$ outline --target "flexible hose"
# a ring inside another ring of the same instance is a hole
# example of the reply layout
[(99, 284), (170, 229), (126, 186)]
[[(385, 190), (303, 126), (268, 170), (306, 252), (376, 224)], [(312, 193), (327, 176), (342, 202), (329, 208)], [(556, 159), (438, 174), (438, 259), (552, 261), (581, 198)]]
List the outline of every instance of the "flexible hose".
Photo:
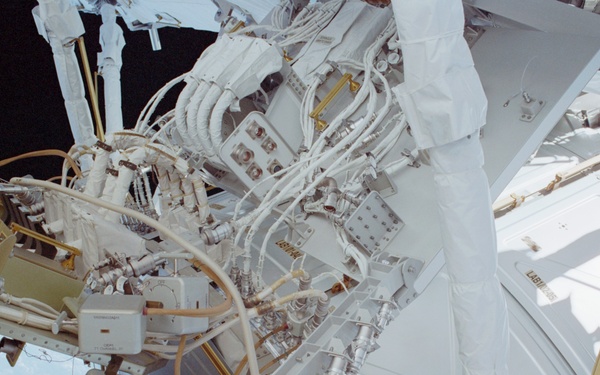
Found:
[(196, 128), (198, 112), (202, 102), (205, 98), (211, 86), (206, 82), (202, 81), (196, 89), (191, 98), (187, 107), (187, 113), (185, 113), (184, 122), (185, 130), (190, 140), (192, 140), (196, 143), (200, 142), (197, 128)]
[(64, 158), (69, 164), (73, 170), (77, 177), (82, 178), (83, 176), (81, 171), (72, 157), (65, 152), (61, 150), (55, 149), (49, 149), (47, 150), (43, 150), (30, 152), (6, 159), (0, 160), (0, 167), (4, 166), (16, 161), (28, 158), (46, 156), (59, 156)]
[[(212, 110), (222, 93), (222, 89), (217, 85), (213, 84), (201, 104), (198, 113), (196, 127), (198, 135), (198, 140), (207, 156), (211, 156), (215, 155), (208, 128), (209, 124), (209, 118)], [(193, 124), (189, 125), (193, 127)]]
[(174, 374), (176, 375), (180, 375), (181, 373), (181, 364), (184, 350), (186, 341), (187, 334), (186, 336), (185, 334), (180, 337), (180, 341), (178, 346), (178, 350), (176, 354), (176, 357), (174, 367)]
[(222, 130), (223, 116), (228, 107), (232, 104), (235, 98), (235, 94), (230, 90), (226, 90), (220, 97), (215, 105), (210, 118), (210, 135), (213, 149), (216, 154), (223, 142), (222, 135)]
[(308, 275), (304, 270), (300, 269), (288, 273), (260, 292), (253, 296), (248, 299), (248, 303), (256, 304), (263, 300), (284, 284), (293, 279)]

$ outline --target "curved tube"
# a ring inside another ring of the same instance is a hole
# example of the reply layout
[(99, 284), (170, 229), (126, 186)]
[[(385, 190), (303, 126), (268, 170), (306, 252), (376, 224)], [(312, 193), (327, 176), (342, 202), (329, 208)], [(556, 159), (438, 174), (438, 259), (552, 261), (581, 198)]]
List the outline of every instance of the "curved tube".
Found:
[(205, 154), (209, 157), (215, 155), (215, 153), (210, 138), (208, 126), (209, 126), (209, 117), (214, 106), (222, 93), (222, 89), (215, 84), (213, 84), (202, 102), (198, 111), (197, 123), (196, 124), (196, 129), (198, 133), (200, 143)]
[(276, 290), (287, 282), (293, 279), (309, 275), (303, 269), (299, 269), (288, 273), (260, 292), (249, 298), (246, 304), (255, 305), (270, 295)]
[(198, 148), (196, 144), (199, 140), (198, 132), (196, 128), (198, 110), (207, 93), (210, 88), (209, 84), (203, 81), (202, 81), (196, 90), (191, 99), (187, 108), (187, 113), (185, 119), (185, 124), (187, 132), (189, 136), (190, 146), (192, 146), (196, 151)]
[(223, 142), (222, 135), (222, 130), (223, 116), (228, 107), (232, 104), (236, 97), (234, 93), (229, 90), (225, 90), (215, 105), (210, 118), (210, 136), (214, 153), (218, 152)]
[(192, 79), (190, 79), (185, 87), (180, 94), (176, 103), (175, 111), (175, 115), (176, 127), (181, 137), (187, 145), (189, 141), (189, 135), (187, 131), (186, 122), (186, 109), (190, 101), (198, 86), (198, 82)]
[(180, 246), (192, 254), (212, 271), (217, 277), (223, 281), (225, 287), (232, 295), (234, 302), (238, 308), (239, 319), (241, 324), (244, 337), (244, 344), (250, 361), (249, 362), (250, 371), (252, 375), (259, 375), (259, 371), (254, 346), (253, 336), (250, 325), (248, 312), (245, 310), (243, 300), (236, 287), (228, 276), (220, 267), (216, 262), (211, 259), (208, 255), (185, 240), (170, 229), (157, 221), (137, 211), (118, 206), (86, 195), (78, 192), (49, 182), (32, 179), (14, 178), (9, 181), (15, 185), (36, 186), (56, 191), (98, 206), (132, 217), (158, 230), (166, 237), (171, 239)]
[(48, 150), (34, 151), (19, 155), (11, 158), (0, 160), (0, 167), (7, 165), (15, 161), (23, 159), (32, 157), (47, 156), (51, 156), (53, 155), (63, 157), (69, 164), (77, 176), (81, 178), (83, 176), (81, 171), (71, 156), (61, 150), (50, 149)]
[(174, 366), (174, 374), (176, 375), (180, 375), (181, 373), (181, 365), (182, 359), (184, 352), (187, 335), (183, 334), (180, 338), (180, 342), (179, 343)]

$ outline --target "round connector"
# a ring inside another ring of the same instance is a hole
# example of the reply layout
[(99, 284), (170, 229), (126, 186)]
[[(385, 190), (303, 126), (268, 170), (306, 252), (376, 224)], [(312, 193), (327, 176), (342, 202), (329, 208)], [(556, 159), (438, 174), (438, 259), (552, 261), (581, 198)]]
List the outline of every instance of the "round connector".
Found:
[(277, 144), (271, 138), (267, 138), (262, 144), (262, 148), (268, 153), (270, 153), (276, 150), (277, 148)]
[(263, 173), (262, 169), (255, 165), (252, 165), (247, 171), (247, 173), (252, 180), (255, 180), (260, 179)]
[(254, 158), (254, 152), (242, 144), (239, 144), (234, 150), (232, 154), (233, 159), (240, 164), (248, 164), (252, 162)]
[(262, 138), (265, 136), (266, 132), (264, 128), (256, 123), (252, 123), (252, 124), (248, 126), (247, 131), (248, 134), (254, 139), (258, 138)]

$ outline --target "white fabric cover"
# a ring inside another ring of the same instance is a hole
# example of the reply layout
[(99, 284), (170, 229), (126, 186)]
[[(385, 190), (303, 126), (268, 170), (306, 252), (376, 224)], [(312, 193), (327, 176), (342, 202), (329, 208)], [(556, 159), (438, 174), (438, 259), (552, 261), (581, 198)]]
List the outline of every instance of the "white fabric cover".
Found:
[(463, 37), (463, 11), (461, 2), (452, 0), (396, 0), (392, 2), (398, 29), (399, 40), (404, 57), (405, 83), (394, 88), (400, 105), (404, 109), (418, 146), (423, 149), (451, 142), (472, 133), (485, 123), (487, 100), (477, 73), (467, 44)]
[[(40, 5), (35, 7), (32, 11), (38, 32), (48, 41), (52, 49), (56, 69), (72, 133), (76, 144), (92, 145), (96, 142), (92, 120), (88, 104), (85, 98), (84, 88), (78, 62), (76, 58), (72, 41), (82, 35), (85, 31), (79, 15), (75, 7), (70, 5), (67, 0), (55, 0), (51, 1), (39, 1)], [(82, 165), (83, 170), (89, 168)]]
[(310, 82), (320, 66), (327, 60), (335, 61), (350, 60), (362, 61), (365, 50), (385, 27), (391, 16), (388, 8), (377, 8), (360, 1), (350, 1), (345, 3), (336, 16), (331, 21), (319, 34), (312, 43), (307, 43), (298, 54), (299, 58), (294, 64), (294, 72), (305, 82)]
[(496, 277), (497, 257), (495, 231), (487, 178), (482, 168), (483, 155), (477, 131), (485, 122), (487, 101), (466, 42), (462, 36), (464, 15), (461, 0), (392, 0), (405, 67), (405, 82), (394, 89), (399, 102), (407, 117), (418, 147), (430, 151), (445, 256), (450, 288), (449, 294), (458, 342), (463, 375), (507, 375), (508, 325), (506, 305), (501, 287)]
[(270, 74), (280, 71), (283, 65), (283, 55), (279, 48), (270, 44), (264, 40), (255, 38), (247, 50), (243, 55), (243, 60), (234, 74), (230, 76), (225, 88), (232, 91), (239, 100), (260, 89), (260, 85), (264, 78)]
[(508, 328), (506, 305), (500, 284), (496, 277), (497, 259), (496, 238), (487, 178), (482, 168), (483, 162), (483, 153), (477, 133), (446, 145), (430, 148), (429, 153), (434, 171), (434, 180), (445, 256), (450, 288), (449, 294), (459, 346), (459, 353), (463, 368), (463, 375), (478, 375), (507, 374)]

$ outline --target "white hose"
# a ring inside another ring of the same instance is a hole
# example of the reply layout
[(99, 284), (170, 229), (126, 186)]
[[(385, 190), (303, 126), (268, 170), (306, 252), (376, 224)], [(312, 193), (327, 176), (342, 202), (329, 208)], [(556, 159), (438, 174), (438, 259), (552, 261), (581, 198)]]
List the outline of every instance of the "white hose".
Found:
[(198, 82), (191, 79), (184, 88), (180, 94), (176, 103), (175, 110), (175, 115), (176, 127), (179, 133), (185, 144), (189, 146), (189, 135), (187, 130), (186, 121), (186, 110), (191, 98), (195, 92), (198, 86)]
[(222, 135), (222, 130), (223, 116), (228, 107), (232, 104), (236, 97), (234, 92), (230, 90), (225, 90), (215, 105), (210, 118), (210, 136), (214, 152), (217, 153), (221, 146), (223, 142)]
[(150, 117), (154, 112), (156, 108), (160, 102), (171, 88), (182, 81), (186, 76), (186, 74), (183, 74), (173, 79), (163, 86), (160, 90), (156, 92), (139, 115), (135, 128), (135, 131), (142, 133), (144, 132), (146, 126), (148, 126)]
[(201, 104), (198, 113), (196, 127), (198, 134), (198, 140), (207, 156), (211, 156), (215, 155), (208, 128), (210, 115), (213, 108), (222, 93), (222, 89), (217, 85), (213, 84)]
[(187, 107), (187, 112), (185, 115), (184, 125), (186, 130), (186, 134), (189, 136), (189, 140), (185, 141), (195, 150), (199, 150), (196, 144), (200, 142), (197, 127), (196, 129), (198, 111), (202, 102), (206, 96), (211, 86), (206, 82), (202, 81), (199, 85), (191, 98)]
[(132, 217), (160, 231), (162, 235), (172, 240), (187, 251), (191, 253), (205, 265), (213, 271), (232, 295), (233, 301), (238, 307), (238, 311), (244, 337), (244, 343), (248, 357), (250, 371), (252, 375), (260, 375), (256, 357), (256, 352), (254, 348), (254, 343), (248, 315), (244, 307), (243, 300), (236, 287), (226, 273), (208, 255), (185, 240), (167, 227), (155, 220), (137, 211), (118, 206), (57, 185), (49, 182), (32, 179), (17, 178), (13, 178), (10, 182), (17, 185), (30, 186), (36, 186), (56, 191), (115, 212)]

